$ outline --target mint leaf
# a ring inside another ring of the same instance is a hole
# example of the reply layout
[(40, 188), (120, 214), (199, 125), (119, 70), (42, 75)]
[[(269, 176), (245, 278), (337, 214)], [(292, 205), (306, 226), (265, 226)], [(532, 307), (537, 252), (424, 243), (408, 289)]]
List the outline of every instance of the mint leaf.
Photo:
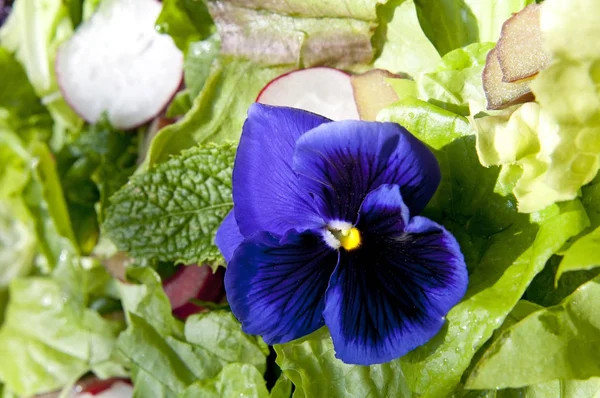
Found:
[(559, 305), (542, 310), (535, 313), (503, 332), (496, 342), (489, 348), (474, 368), (466, 384), (467, 388), (488, 388), (517, 387), (559, 379), (584, 379), (600, 375), (600, 366), (597, 360), (598, 352), (596, 348), (600, 342), (600, 326), (597, 315), (600, 310), (600, 278), (596, 278), (579, 288)]
[(131, 181), (112, 197), (103, 228), (120, 250), (129, 252), (135, 257), (180, 262), (187, 264), (209, 262), (214, 264), (221, 261), (220, 253), (213, 243), (215, 233), (224, 217), (232, 209), (231, 188), (231, 175), (236, 146), (229, 144), (215, 145), (209, 144), (191, 149), (172, 159), (150, 170), (134, 176)]
[(233, 397), (256, 398), (269, 398), (269, 393), (266, 388), (265, 381), (262, 375), (254, 366), (245, 364), (234, 363), (224, 367), (220, 373), (215, 378), (194, 383), (178, 396), (178, 398), (188, 398), (203, 397), (210, 398)]
[(401, 397), (410, 396), (406, 381), (400, 364), (396, 361), (381, 365), (363, 366), (345, 364), (336, 358), (330, 336), (325, 327), (308, 336), (285, 344), (274, 346), (277, 356), (276, 361), (284, 373), (296, 386), (295, 396), (304, 397), (345, 397), (349, 395), (356, 397)]

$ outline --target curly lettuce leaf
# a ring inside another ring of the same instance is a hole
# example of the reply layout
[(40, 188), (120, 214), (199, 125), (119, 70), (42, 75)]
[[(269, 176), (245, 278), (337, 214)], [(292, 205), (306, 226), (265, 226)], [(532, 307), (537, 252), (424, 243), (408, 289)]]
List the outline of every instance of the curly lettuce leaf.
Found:
[(419, 98), (425, 100), (461, 115), (469, 115), (469, 107), (475, 104), (479, 107), (486, 103), (481, 81), (481, 76), (488, 52), (493, 48), (495, 44), (486, 42), (471, 44), (465, 47), (454, 50), (444, 55), (434, 71), (419, 75), (417, 80), (419, 91)]
[(541, 71), (530, 84), (538, 104), (526, 104), (518, 108), (508, 119), (495, 116), (475, 120), (478, 130), (478, 150), (483, 165), (498, 164), (505, 168), (517, 166), (521, 171), (521, 175), (513, 175), (514, 183), (513, 192), (518, 199), (520, 212), (536, 212), (553, 203), (572, 199), (578, 196), (580, 188), (592, 180), (600, 168), (600, 123), (598, 116), (600, 109), (600, 94), (597, 90), (600, 75), (597, 71), (598, 55), (595, 37), (600, 37), (600, 32), (595, 21), (589, 16), (595, 10), (600, 11), (599, 4), (591, 0), (578, 1), (572, 8), (559, 1), (550, 0), (543, 3), (541, 10), (541, 27), (544, 44), (553, 56), (553, 64)]
[(600, 367), (597, 360), (597, 350), (593, 349), (600, 340), (600, 326), (597, 315), (599, 310), (600, 280), (596, 278), (580, 287), (559, 305), (538, 311), (504, 331), (498, 339), (486, 352), (474, 368), (466, 384), (467, 388), (490, 388), (517, 387), (559, 379), (583, 379), (600, 376)]
[(173, 317), (168, 300), (161, 286), (160, 278), (151, 268), (139, 268), (130, 270), (128, 275), (142, 284), (120, 283), (119, 285), (128, 322), (128, 329), (119, 336), (118, 348), (128, 361), (134, 383), (134, 397), (147, 397), (152, 396), (175, 397), (195, 382), (200, 382), (203, 388), (216, 389), (222, 387), (219, 374), (228, 364), (251, 365), (263, 373), (266, 367), (267, 347), (261, 340), (243, 333), (240, 325), (229, 311), (220, 310), (194, 315), (187, 319), (185, 325)]

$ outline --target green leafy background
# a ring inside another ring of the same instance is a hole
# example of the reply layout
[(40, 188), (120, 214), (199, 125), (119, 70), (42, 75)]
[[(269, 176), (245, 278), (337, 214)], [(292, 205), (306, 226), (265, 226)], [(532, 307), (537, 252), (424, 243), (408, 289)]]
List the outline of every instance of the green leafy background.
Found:
[[(502, 23), (533, 0), (357, 0), (225, 1), (165, 0), (156, 25), (161, 33), (170, 35), (185, 55), (184, 88), (175, 97), (165, 115), (179, 120), (149, 134), (145, 127), (129, 132), (118, 131), (104, 121), (88, 126), (69, 108), (58, 90), (54, 62), (59, 45), (94, 12), (99, 0), (44, 0), (42, 8), (33, 0), (16, 0), (10, 19), (0, 30), (0, 68), (4, 78), (0, 91), (0, 394), (5, 397), (29, 396), (69, 386), (83, 375), (131, 377), (136, 397), (393, 397), (592, 397), (600, 395), (599, 328), (600, 179), (594, 178), (599, 162), (579, 162), (576, 174), (561, 173), (583, 155), (598, 154), (597, 39), (596, 0), (546, 0), (541, 25), (556, 62), (536, 78), (533, 89), (539, 102), (498, 114), (487, 113), (480, 79), (486, 55), (498, 38)], [(380, 111), (378, 120), (400, 123), (433, 149), (442, 170), (442, 183), (424, 214), (447, 227), (460, 242), (471, 278), (465, 299), (448, 313), (445, 326), (431, 341), (400, 359), (382, 365), (353, 366), (337, 359), (326, 327), (299, 340), (269, 348), (259, 337), (246, 335), (225, 304), (180, 321), (174, 317), (161, 284), (175, 263), (225, 265), (212, 240), (221, 221), (231, 208), (231, 168), (247, 109), (267, 82), (285, 72), (314, 65), (329, 65), (358, 73), (375, 67), (409, 75), (412, 80), (388, 79), (401, 100)], [(539, 132), (548, 120), (559, 127), (563, 145), (542, 160), (547, 137)], [(116, 280), (101, 264), (116, 253), (126, 256), (126, 281)], [(539, 181), (549, 181), (548, 196), (540, 195)], [(533, 173), (520, 173), (529, 164)]]

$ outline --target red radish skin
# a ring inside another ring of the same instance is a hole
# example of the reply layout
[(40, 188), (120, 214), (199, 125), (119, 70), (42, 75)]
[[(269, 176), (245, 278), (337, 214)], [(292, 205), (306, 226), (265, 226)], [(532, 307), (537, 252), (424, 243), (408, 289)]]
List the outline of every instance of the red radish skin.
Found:
[(62, 45), (57, 55), (55, 67), (60, 90), (68, 104), (86, 121), (94, 124), (106, 111), (112, 126), (126, 130), (145, 124), (167, 107), (181, 85), (183, 73), (183, 56), (168, 35), (161, 35), (154, 29), (154, 23), (162, 7), (161, 3), (155, 0), (104, 0), (98, 10), (90, 19), (80, 26), (74, 35)]
[(179, 318), (184, 319), (191, 315), (202, 311), (205, 308), (190, 302), (191, 298), (209, 302), (220, 302), (225, 296), (223, 280), (224, 276), (224, 270), (221, 266), (214, 274), (210, 267), (206, 265), (201, 266), (193, 265), (181, 265), (175, 274), (170, 278), (163, 282), (163, 288), (170, 302), (175, 316)]
[(327, 117), (333, 120), (359, 120), (359, 116), (353, 93), (350, 76), (348, 73), (336, 69), (325, 67), (315, 67), (290, 72), (276, 78), (267, 84), (258, 95), (256, 102), (278, 106), (285, 106), (302, 109)]
[(129, 379), (121, 378), (111, 378), (107, 379), (95, 379), (91, 381), (82, 388), (81, 394), (87, 393), (94, 396), (106, 391), (110, 389), (115, 383), (119, 382), (127, 384), (131, 386), (132, 384)]

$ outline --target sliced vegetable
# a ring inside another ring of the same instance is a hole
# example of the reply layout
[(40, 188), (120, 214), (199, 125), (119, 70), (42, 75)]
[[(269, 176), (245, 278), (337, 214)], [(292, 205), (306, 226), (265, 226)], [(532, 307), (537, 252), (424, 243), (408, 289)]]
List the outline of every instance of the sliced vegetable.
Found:
[(270, 105), (294, 107), (310, 111), (327, 117), (333, 120), (360, 119), (354, 99), (350, 75), (342, 71), (331, 68), (315, 67), (291, 72), (278, 77), (267, 84), (257, 97), (257, 102)]
[(122, 129), (130, 129), (148, 121), (165, 107), (180, 85), (183, 67), (183, 57), (169, 36), (159, 34), (153, 26), (161, 10), (161, 4), (154, 0), (108, 0), (101, 3), (96, 13), (78, 29), (74, 35), (61, 47), (56, 61), (59, 86), (66, 100), (79, 115), (89, 122), (95, 123), (105, 111), (112, 126)]

